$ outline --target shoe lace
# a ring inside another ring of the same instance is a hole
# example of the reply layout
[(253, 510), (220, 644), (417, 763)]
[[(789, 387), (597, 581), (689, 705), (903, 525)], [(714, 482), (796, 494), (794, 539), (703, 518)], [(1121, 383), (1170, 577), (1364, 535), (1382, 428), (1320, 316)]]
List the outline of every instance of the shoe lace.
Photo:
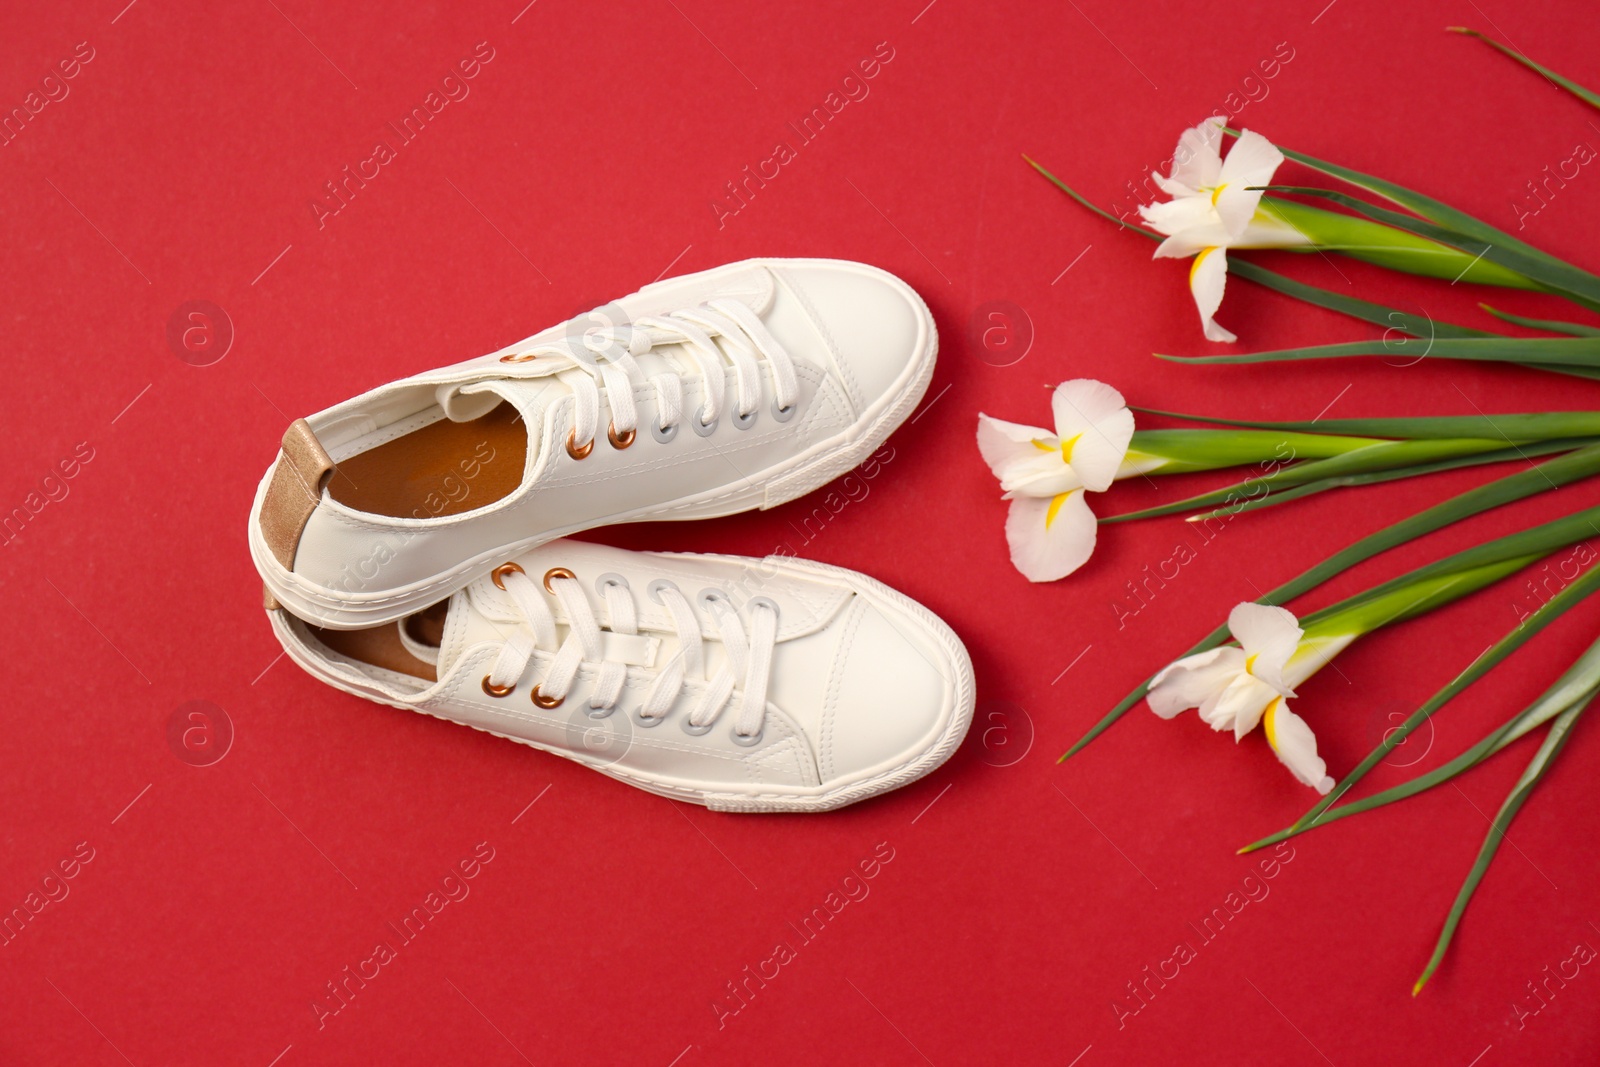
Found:
[(799, 395), (793, 360), (751, 309), (735, 299), (714, 299), (704, 304), (663, 315), (642, 317), (634, 322), (541, 343), (521, 353), (501, 357), (503, 362), (518, 363), (551, 356), (566, 357), (572, 364), (554, 373), (572, 388), (576, 398), (572, 442), (578, 451), (592, 443), (601, 425), (601, 384), (605, 387), (604, 400), (611, 410), (611, 433), (625, 437), (638, 429), (638, 414), (634, 396), (636, 384), (647, 381), (656, 388), (659, 433), (673, 433), (683, 417), (683, 383), (678, 374), (667, 372), (647, 376), (636, 359), (659, 345), (681, 344), (697, 376), (705, 382), (703, 405), (696, 416), (702, 429), (715, 425), (722, 411), (729, 362), (734, 372), (736, 417), (743, 421), (753, 415), (761, 404), (761, 361), (771, 367), (776, 405), (780, 412), (791, 410)]
[[(668, 609), (680, 648), (659, 672), (637, 714), (644, 720), (660, 720), (670, 712), (683, 688), (693, 678), (708, 683), (686, 724), (698, 733), (709, 729), (739, 687), (740, 712), (734, 730), (743, 739), (759, 737), (763, 730), (772, 658), (776, 641), (778, 608), (769, 598), (754, 598), (748, 604), (749, 629), (724, 594), (709, 589), (699, 597), (726, 650), (726, 662), (713, 678), (705, 678), (705, 633), (692, 604), (672, 581), (653, 581), (648, 594)], [(597, 678), (587, 706), (592, 710), (615, 709), (626, 681), (627, 664), (605, 659), (602, 630), (582, 583), (559, 567), (547, 572), (543, 585), (560, 603), (570, 624), (566, 638), (558, 643), (557, 620), (538, 584), (513, 562), (498, 567), (492, 577), (509, 595), (528, 626), (511, 634), (482, 684), (486, 692), (496, 696), (508, 695), (524, 674), (536, 650), (556, 650), (546, 674), (531, 692), (536, 705), (554, 708), (570, 693), (582, 663), (598, 664)], [(638, 614), (634, 596), (625, 579), (610, 575), (600, 581), (609, 629), (617, 634), (638, 635)]]

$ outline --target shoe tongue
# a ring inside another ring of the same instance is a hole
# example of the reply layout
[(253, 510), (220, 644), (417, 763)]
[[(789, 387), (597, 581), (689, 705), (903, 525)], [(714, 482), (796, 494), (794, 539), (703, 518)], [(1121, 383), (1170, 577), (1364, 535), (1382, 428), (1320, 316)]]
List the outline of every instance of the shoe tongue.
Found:
[(437, 675), (441, 680), (449, 676), (462, 656), (467, 650), (484, 643), (503, 644), (519, 627), (515, 621), (494, 618), (486, 614), (474, 599), (469, 586), (451, 596), (438, 654)]

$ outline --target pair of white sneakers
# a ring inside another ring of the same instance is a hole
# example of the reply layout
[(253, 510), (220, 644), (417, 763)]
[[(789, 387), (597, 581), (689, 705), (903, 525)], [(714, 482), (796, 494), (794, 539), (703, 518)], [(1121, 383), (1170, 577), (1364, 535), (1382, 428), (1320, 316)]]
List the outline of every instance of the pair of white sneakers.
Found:
[(975, 701), (971, 662), (956, 635), (927, 609), (869, 577), (797, 558), (635, 552), (566, 539), (562, 536), (614, 522), (706, 518), (784, 504), (862, 463), (917, 405), (931, 379), (938, 339), (926, 304), (899, 278), (863, 264), (829, 260), (752, 260), (666, 281), (477, 359), (399, 380), (292, 424), (254, 499), (248, 537), (274, 630), (290, 656), (315, 677), (354, 695), (461, 723), (562, 755), (654, 793), (727, 811), (828, 811), (911, 782), (942, 764), (966, 734)]

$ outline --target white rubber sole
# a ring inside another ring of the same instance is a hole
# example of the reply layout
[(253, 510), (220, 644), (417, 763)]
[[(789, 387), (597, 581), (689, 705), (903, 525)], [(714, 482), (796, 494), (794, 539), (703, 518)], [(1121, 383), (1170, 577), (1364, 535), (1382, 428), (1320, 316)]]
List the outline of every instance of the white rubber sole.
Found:
[[(505, 559), (564, 536), (607, 525), (643, 521), (677, 521), (710, 518), (775, 507), (812, 492), (862, 463), (908, 418), (928, 389), (936, 362), (939, 338), (930, 312), (918, 294), (906, 287), (927, 333), (927, 351), (921, 359), (909, 363), (901, 378), (854, 426), (767, 471), (757, 484), (731, 492), (723, 488), (662, 504), (652, 504), (602, 519), (547, 531), (483, 552), (423, 581), (385, 591), (353, 593), (312, 583), (283, 567), (267, 547), (260, 531), (259, 513), (272, 469), (262, 478), (252, 507), (247, 538), (252, 558), (270, 596), (292, 613), (325, 629), (359, 629), (395, 621), (445, 599)], [(768, 499), (769, 485), (785, 481), (784, 490)]]
[(845, 579), (856, 594), (867, 597), (888, 614), (906, 621), (943, 654), (949, 684), (946, 700), (927, 743), (900, 762), (852, 778), (815, 787), (765, 787), (760, 791), (737, 791), (719, 783), (692, 784), (658, 780), (587, 757), (586, 753), (557, 747), (455, 719), (445, 711), (412, 705), (334, 673), (303, 643), (281, 611), (267, 611), (274, 630), (288, 655), (312, 676), (338, 690), (378, 703), (464, 726), (570, 760), (649, 793), (726, 812), (763, 813), (804, 813), (832, 811), (902, 787), (930, 774), (953, 755), (968, 731), (975, 707), (975, 679), (969, 655), (958, 637), (945, 622), (919, 603), (866, 575), (821, 563), (785, 558), (780, 563), (785, 568)]

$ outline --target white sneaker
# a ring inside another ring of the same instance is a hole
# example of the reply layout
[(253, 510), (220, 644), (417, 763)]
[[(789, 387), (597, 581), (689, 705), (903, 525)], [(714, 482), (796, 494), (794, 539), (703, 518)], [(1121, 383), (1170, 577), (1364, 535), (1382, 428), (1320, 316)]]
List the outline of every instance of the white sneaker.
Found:
[(644, 553), (564, 539), (518, 555), (433, 608), (404, 620), (362, 630), (317, 629), (280, 608), (268, 610), (276, 633), (291, 657), (329, 685), (369, 699), (462, 723), (564, 756), (651, 792), (725, 811), (819, 811), (837, 808), (909, 783), (943, 764), (964, 737), (973, 712), (974, 684), (970, 659), (956, 635), (927, 609), (863, 574), (793, 558)]
[(783, 504), (859, 465), (911, 412), (930, 381), (937, 345), (934, 323), (924, 303), (904, 281), (873, 267), (835, 260), (752, 260), (662, 282), (489, 355), (391, 383), (293, 424), (257, 493), (248, 529), (252, 556), (272, 596), (295, 614), (330, 628), (358, 628), (398, 619), (445, 598), (500, 560), (570, 532), (623, 521), (703, 518)]

